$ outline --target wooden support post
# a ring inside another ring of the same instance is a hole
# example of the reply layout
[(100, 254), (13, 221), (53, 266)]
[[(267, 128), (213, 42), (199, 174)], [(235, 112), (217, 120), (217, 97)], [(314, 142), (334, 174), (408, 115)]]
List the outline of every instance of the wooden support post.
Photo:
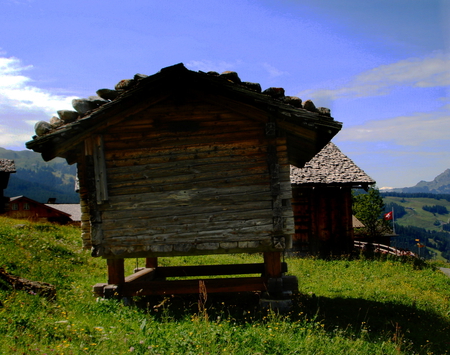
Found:
[(146, 258), (146, 268), (157, 268), (158, 264), (158, 259), (157, 257), (153, 257), (151, 258)]
[(264, 265), (265, 275), (263, 276), (270, 278), (281, 278), (282, 276), (281, 252), (264, 252)]
[(124, 283), (125, 281), (124, 259), (107, 259), (108, 273), (108, 284), (113, 285), (119, 285)]

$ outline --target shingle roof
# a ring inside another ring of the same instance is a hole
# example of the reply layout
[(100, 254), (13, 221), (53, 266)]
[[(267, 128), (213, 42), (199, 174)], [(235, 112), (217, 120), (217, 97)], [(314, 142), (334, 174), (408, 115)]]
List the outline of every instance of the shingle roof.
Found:
[(44, 204), (47, 206), (65, 213), (70, 215), (72, 221), (81, 221), (81, 208), (79, 204)]
[(375, 181), (356, 165), (353, 161), (340, 151), (336, 145), (330, 142), (314, 157), (302, 168), (291, 166), (291, 184), (301, 185), (305, 184), (350, 185), (356, 186), (361, 185), (365, 186), (375, 184)]
[(17, 172), (16, 171), (14, 160), (6, 159), (0, 159), (0, 172), (13, 173)]
[(352, 224), (353, 228), (363, 228), (365, 227), (363, 223), (360, 221), (353, 215), (352, 218)]

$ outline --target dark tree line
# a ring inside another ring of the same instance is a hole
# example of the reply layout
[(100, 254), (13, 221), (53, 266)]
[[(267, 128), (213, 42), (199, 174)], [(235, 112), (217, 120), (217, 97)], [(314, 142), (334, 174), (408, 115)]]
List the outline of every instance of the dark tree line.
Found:
[(431, 206), (426, 205), (421, 208), (424, 210), (430, 212), (434, 214), (442, 214), (440, 215), (448, 214), (448, 211), (446, 207), (444, 206), (439, 205), (435, 205)]
[[(442, 256), (449, 260), (450, 260), (450, 234), (445, 232), (429, 231), (423, 228), (412, 226), (402, 226), (395, 223), (395, 231), (398, 236), (392, 239), (392, 245), (396, 247), (410, 250), (416, 253), (418, 252), (418, 248), (417, 244), (419, 243), (438, 250), (442, 252)], [(421, 257), (431, 258), (431, 255), (426, 247), (420, 249)]]
[(430, 198), (438, 200), (445, 200), (450, 202), (450, 194), (444, 194), (424, 193), (410, 193), (390, 192), (383, 192), (380, 194), (384, 197), (393, 197), (414, 198)]
[(449, 261), (450, 261), (450, 251), (445, 251), (447, 252), (442, 252), (441, 255), (442, 257)]

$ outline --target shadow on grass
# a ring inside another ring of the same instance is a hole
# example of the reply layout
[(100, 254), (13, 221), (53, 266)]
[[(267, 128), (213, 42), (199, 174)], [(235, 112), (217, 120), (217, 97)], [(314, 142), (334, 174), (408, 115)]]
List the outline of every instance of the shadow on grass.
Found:
[[(385, 302), (381, 302), (350, 298), (331, 298), (297, 294), (292, 297), (293, 304), (292, 311), (285, 315), (285, 321), (289, 322), (306, 321), (319, 322), (323, 325), (323, 329), (332, 336), (338, 332), (345, 334), (349, 337), (363, 338), (374, 341), (385, 341), (390, 340), (410, 349), (412, 353), (443, 354), (450, 353), (450, 339), (448, 335), (450, 331), (450, 322), (431, 311), (418, 310), (414, 307)], [(200, 304), (198, 295), (173, 296), (164, 298), (148, 297), (140, 299), (135, 303), (139, 308), (144, 308), (158, 320), (162, 321), (168, 319), (179, 320), (187, 317), (207, 315), (208, 320), (213, 321), (220, 319), (230, 319), (239, 324), (264, 321), (268, 316), (267, 310), (261, 310), (259, 306), (260, 295), (256, 293), (243, 293), (239, 294), (209, 294), (205, 304)]]
[(432, 311), (419, 310), (413, 306), (409, 306), (387, 302), (379, 302), (362, 299), (317, 297), (313, 295), (296, 295), (294, 304), (297, 311), (302, 311), (324, 324), (324, 328), (329, 331), (336, 329), (342, 329), (353, 334), (360, 335), (364, 332), (372, 339), (389, 336), (392, 341), (401, 342), (408, 346), (416, 353), (423, 353), (426, 348), (426, 353), (445, 354), (450, 352), (450, 321)]

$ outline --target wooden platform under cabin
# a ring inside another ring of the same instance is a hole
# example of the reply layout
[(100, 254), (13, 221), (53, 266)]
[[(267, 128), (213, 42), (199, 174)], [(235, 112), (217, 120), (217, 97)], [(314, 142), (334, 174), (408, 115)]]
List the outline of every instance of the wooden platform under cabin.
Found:
[[(264, 263), (247, 264), (211, 265), (179, 266), (167, 266), (163, 267), (157, 265), (157, 258), (146, 258), (146, 267), (138, 269), (132, 275), (124, 277), (124, 259), (108, 259), (108, 283), (99, 283), (93, 286), (93, 294), (99, 297), (110, 298), (157, 295), (186, 294), (196, 294), (204, 291), (209, 293), (246, 292), (267, 292), (272, 298), (277, 298), (289, 291), (294, 292), (298, 290), (297, 277), (284, 275), (287, 271), (287, 264), (281, 261), (279, 253), (264, 253)], [(259, 276), (241, 277), (228, 277), (234, 275), (254, 275), (259, 273)], [(202, 276), (218, 276), (218, 278), (196, 278)], [(178, 278), (175, 280), (168, 280), (168, 278)], [(194, 279), (178, 279), (197, 277)]]

